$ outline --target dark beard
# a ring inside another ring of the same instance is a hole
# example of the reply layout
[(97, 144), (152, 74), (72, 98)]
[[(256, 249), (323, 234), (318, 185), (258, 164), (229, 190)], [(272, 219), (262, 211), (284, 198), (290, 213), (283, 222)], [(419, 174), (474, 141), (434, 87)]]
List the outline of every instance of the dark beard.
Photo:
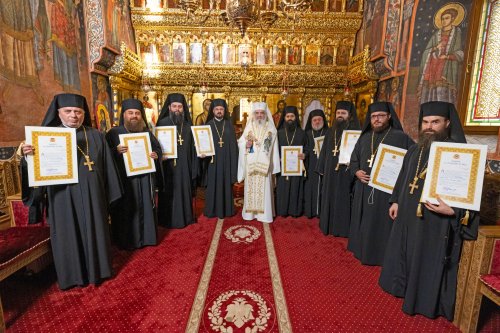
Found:
[(134, 124), (129, 122), (125, 122), (125, 126), (128, 131), (133, 132), (138, 132), (143, 131), (145, 126), (144, 127), (144, 122), (140, 121), (138, 121), (138, 122)]
[(346, 129), (349, 123), (349, 122), (342, 118), (340, 119), (336, 119), (333, 125), (334, 129), (337, 130), (342, 130)]
[(181, 113), (177, 114), (175, 113), (171, 113), (170, 116), (170, 118), (175, 125), (179, 125), (182, 124), (183, 120), (183, 114)]
[(418, 143), (419, 148), (423, 148), (424, 150), (428, 150), (433, 142), (438, 142), (445, 141), (449, 136), (449, 131), (450, 130), (446, 129), (441, 131), (432, 133), (433, 134), (425, 134), (425, 132), (421, 131), (419, 132)]
[(290, 131), (291, 131), (295, 130), (296, 126), (296, 125), (295, 121), (288, 121), (290, 122), (286, 122), (286, 128)]
[(382, 126), (378, 128), (373, 128), (373, 131), (376, 133), (381, 133), (385, 131), (390, 125), (388, 121), (387, 123), (386, 123)]

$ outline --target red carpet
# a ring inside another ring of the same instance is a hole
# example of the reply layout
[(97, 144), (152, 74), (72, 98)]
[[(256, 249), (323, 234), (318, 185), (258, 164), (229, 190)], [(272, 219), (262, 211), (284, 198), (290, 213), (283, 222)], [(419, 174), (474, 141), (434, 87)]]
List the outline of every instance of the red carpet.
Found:
[[(233, 332), (290, 332), (318, 333), (337, 332), (458, 332), (451, 324), (443, 319), (430, 320), (422, 316), (407, 316), (401, 310), (401, 301), (381, 291), (377, 284), (380, 268), (363, 266), (346, 250), (346, 240), (322, 235), (317, 225), (317, 219), (278, 219), (270, 225), (242, 221), (240, 215), (223, 222), (200, 217), (198, 223), (181, 230), (160, 231), (160, 245), (132, 252), (115, 251), (113, 260), (116, 276), (98, 287), (77, 288), (64, 292), (57, 289), (53, 267), (35, 277), (27, 278), (18, 274), (0, 283), (0, 288), (9, 332), (186, 332), (221, 332), (230, 327)], [(500, 314), (497, 309), (494, 316), (484, 317), (485, 311), (481, 311), (480, 332), (500, 332)], [(276, 257), (267, 256), (275, 252)]]
[[(217, 247), (211, 248), (212, 252), (208, 254), (206, 265), (206, 284), (203, 283), (203, 278), (198, 290), (198, 296), (194, 305), (188, 332), (193, 332), (197, 330), (201, 332), (279, 332), (277, 309), (273, 291), (273, 283), (266, 246), (265, 226), (261, 223), (243, 221), (239, 216), (220, 221), (219, 232), (216, 228), (214, 239), (214, 243)], [(267, 230), (268, 235), (270, 240), (270, 234)], [(219, 239), (215, 238), (220, 235)]]
[(75, 288), (65, 292), (59, 291), (55, 283), (55, 273), (50, 269), (48, 274), (42, 274), (42, 279), (34, 281), (14, 275), (0, 284), (8, 332), (182, 332), (186, 325), (216, 221), (206, 219), (199, 223), (180, 230), (170, 230), (160, 229), (160, 244), (155, 247), (149, 247), (131, 252), (115, 250), (113, 260), (116, 277), (103, 283), (100, 287)]
[[(381, 290), (377, 283), (381, 268), (361, 265), (346, 248), (347, 239), (335, 237), (326, 237), (319, 231), (317, 218), (310, 220), (306, 218), (292, 219), (277, 218), (272, 225), (273, 236), (291, 321), (295, 332), (460, 332), (451, 323), (442, 318), (432, 320), (422, 316), (408, 316), (401, 311), (402, 300), (393, 297)], [(500, 314), (497, 310), (496, 319), (491, 319), (482, 327), (481, 332), (500, 332)]]

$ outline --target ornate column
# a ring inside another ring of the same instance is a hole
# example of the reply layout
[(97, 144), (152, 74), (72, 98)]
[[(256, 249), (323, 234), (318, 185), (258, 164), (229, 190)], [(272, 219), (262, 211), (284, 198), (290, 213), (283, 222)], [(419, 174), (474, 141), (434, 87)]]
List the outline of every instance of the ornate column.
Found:
[(113, 126), (117, 126), (119, 125), (119, 121), (120, 115), (118, 114), (119, 110), (118, 101), (118, 95), (119, 83), (117, 82), (117, 78), (111, 75), (110, 80), (110, 84), (112, 92), (112, 100), (113, 120)]

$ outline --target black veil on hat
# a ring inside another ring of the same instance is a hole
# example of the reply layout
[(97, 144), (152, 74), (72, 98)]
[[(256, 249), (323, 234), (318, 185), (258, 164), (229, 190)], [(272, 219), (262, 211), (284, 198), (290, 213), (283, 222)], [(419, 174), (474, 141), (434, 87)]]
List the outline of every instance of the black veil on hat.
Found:
[(305, 131), (308, 131), (312, 129), (312, 118), (317, 117), (315, 116), (320, 116), (323, 118), (324, 124), (324, 129), (328, 129), (328, 124), (324, 111), (320, 109), (314, 109), (316, 110), (312, 110), (309, 114), (305, 128)]
[(128, 99), (126, 99), (122, 101), (122, 107), (120, 117), (120, 123), (119, 121), (120, 126), (124, 126), (124, 112), (127, 110), (131, 109), (135, 109), (140, 110), (143, 121), (146, 127), (147, 127), (147, 120), (143, 104), (140, 100), (132, 98)]
[(364, 124), (362, 130), (362, 134), (371, 129), (371, 114), (374, 112), (388, 112), (391, 116), (389, 125), (394, 129), (398, 129), (404, 131), (401, 123), (398, 117), (391, 102), (376, 102), (369, 105)]
[[(338, 101), (336, 104), (335, 110), (343, 109), (348, 111), (350, 116), (348, 129), (353, 130), (359, 130), (360, 128), (360, 123), (357, 114), (356, 108), (354, 104), (352, 102), (348, 101)], [(335, 113), (333, 116), (335, 121), (336, 118)]]
[(461, 122), (458, 114), (454, 104), (446, 102), (438, 101), (432, 101), (421, 104), (420, 108), (419, 117), (419, 130), (420, 132), (423, 117), (430, 116), (441, 116), (446, 118), (450, 121), (449, 128), (449, 135), (451, 139), (455, 142), (460, 143), (467, 143)]
[(192, 124), (188, 105), (184, 95), (179, 93), (172, 93), (168, 95), (162, 108), (159, 116), (158, 121), (164, 118), (169, 116), (169, 106), (174, 102), (180, 103), (183, 104), (183, 112), (185, 121), (189, 123), (190, 124)]
[(54, 127), (59, 127), (62, 123), (59, 117), (58, 110), (63, 107), (77, 107), (83, 109), (85, 114), (83, 125), (90, 127), (91, 125), (91, 117), (88, 105), (85, 97), (81, 95), (69, 93), (65, 93), (61, 94), (55, 95), (50, 105), (42, 122), (41, 126)]
[(282, 113), (279, 120), (277, 128), (279, 130), (282, 128), (285, 121), (284, 119), (286, 114), (291, 113), (293, 113), (295, 116), (295, 122), (297, 127), (300, 127), (300, 123), (299, 119), (298, 110), (296, 106), (285, 106), (285, 108)]
[(224, 107), (224, 114), (223, 118), (225, 119), (229, 119), (228, 107), (226, 102), (224, 99), (220, 99), (218, 98), (212, 100), (210, 105), (207, 118), (206, 123), (212, 119), (215, 118), (214, 113), (213, 111), (215, 107), (220, 106)]

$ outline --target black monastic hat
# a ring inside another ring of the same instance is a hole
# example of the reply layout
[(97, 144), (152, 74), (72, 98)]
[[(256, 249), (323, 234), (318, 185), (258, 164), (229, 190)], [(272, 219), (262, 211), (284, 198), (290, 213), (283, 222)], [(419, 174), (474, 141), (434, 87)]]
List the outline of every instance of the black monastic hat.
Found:
[(277, 128), (277, 130), (279, 130), (283, 127), (285, 115), (289, 113), (293, 113), (295, 116), (296, 127), (300, 127), (300, 123), (299, 119), (298, 110), (296, 106), (285, 106), (285, 108), (281, 115)]
[(328, 124), (324, 111), (320, 109), (314, 109), (316, 110), (312, 110), (309, 114), (305, 128), (305, 131), (308, 131), (312, 129), (312, 118), (317, 117), (315, 116), (320, 116), (323, 118), (324, 124), (324, 128), (327, 129), (328, 129)]
[(83, 123), (84, 126), (91, 126), (91, 117), (88, 105), (85, 97), (81, 95), (69, 93), (65, 93), (61, 94), (55, 95), (50, 105), (42, 122), (41, 126), (54, 127), (59, 127), (62, 123), (59, 117), (58, 110), (63, 107), (76, 107), (80, 108), (84, 110), (85, 115)]
[(159, 116), (158, 121), (161, 119), (169, 116), (169, 107), (171, 103), (175, 102), (183, 104), (183, 112), (185, 121), (189, 123), (190, 124), (192, 124), (188, 105), (184, 95), (179, 93), (172, 93), (168, 95), (162, 108)]
[(127, 110), (131, 109), (135, 109), (140, 110), (143, 121), (146, 127), (147, 125), (147, 120), (143, 104), (140, 100), (132, 98), (128, 99), (126, 99), (122, 101), (122, 107), (120, 117), (120, 126), (124, 126), (124, 112)]
[(207, 118), (206, 123), (215, 117), (213, 111), (215, 107), (220, 106), (224, 107), (224, 114), (223, 118), (225, 119), (229, 119), (228, 107), (226, 101), (223, 99), (218, 99), (220, 98), (216, 99), (213, 99), (211, 102), (209, 109)]
[[(335, 110), (343, 109), (348, 111), (350, 115), (349, 126), (347, 127), (351, 130), (356, 130), (360, 129), (360, 123), (357, 114), (356, 108), (354, 104), (352, 102), (348, 101), (337, 101)], [(335, 119), (335, 114), (334, 117)]]
[(369, 105), (364, 124), (362, 129), (362, 133), (364, 133), (371, 129), (371, 114), (374, 112), (386, 112), (391, 115), (390, 122), (390, 126), (394, 129), (398, 129), (404, 131), (401, 123), (398, 117), (391, 102), (376, 102)]
[(441, 116), (447, 118), (450, 122), (449, 128), (450, 132), (450, 137), (454, 142), (461, 143), (466, 143), (466, 139), (460, 119), (454, 104), (446, 102), (438, 101), (432, 101), (421, 104), (420, 108), (419, 117), (419, 130), (420, 130), (423, 118), (427, 116)]

